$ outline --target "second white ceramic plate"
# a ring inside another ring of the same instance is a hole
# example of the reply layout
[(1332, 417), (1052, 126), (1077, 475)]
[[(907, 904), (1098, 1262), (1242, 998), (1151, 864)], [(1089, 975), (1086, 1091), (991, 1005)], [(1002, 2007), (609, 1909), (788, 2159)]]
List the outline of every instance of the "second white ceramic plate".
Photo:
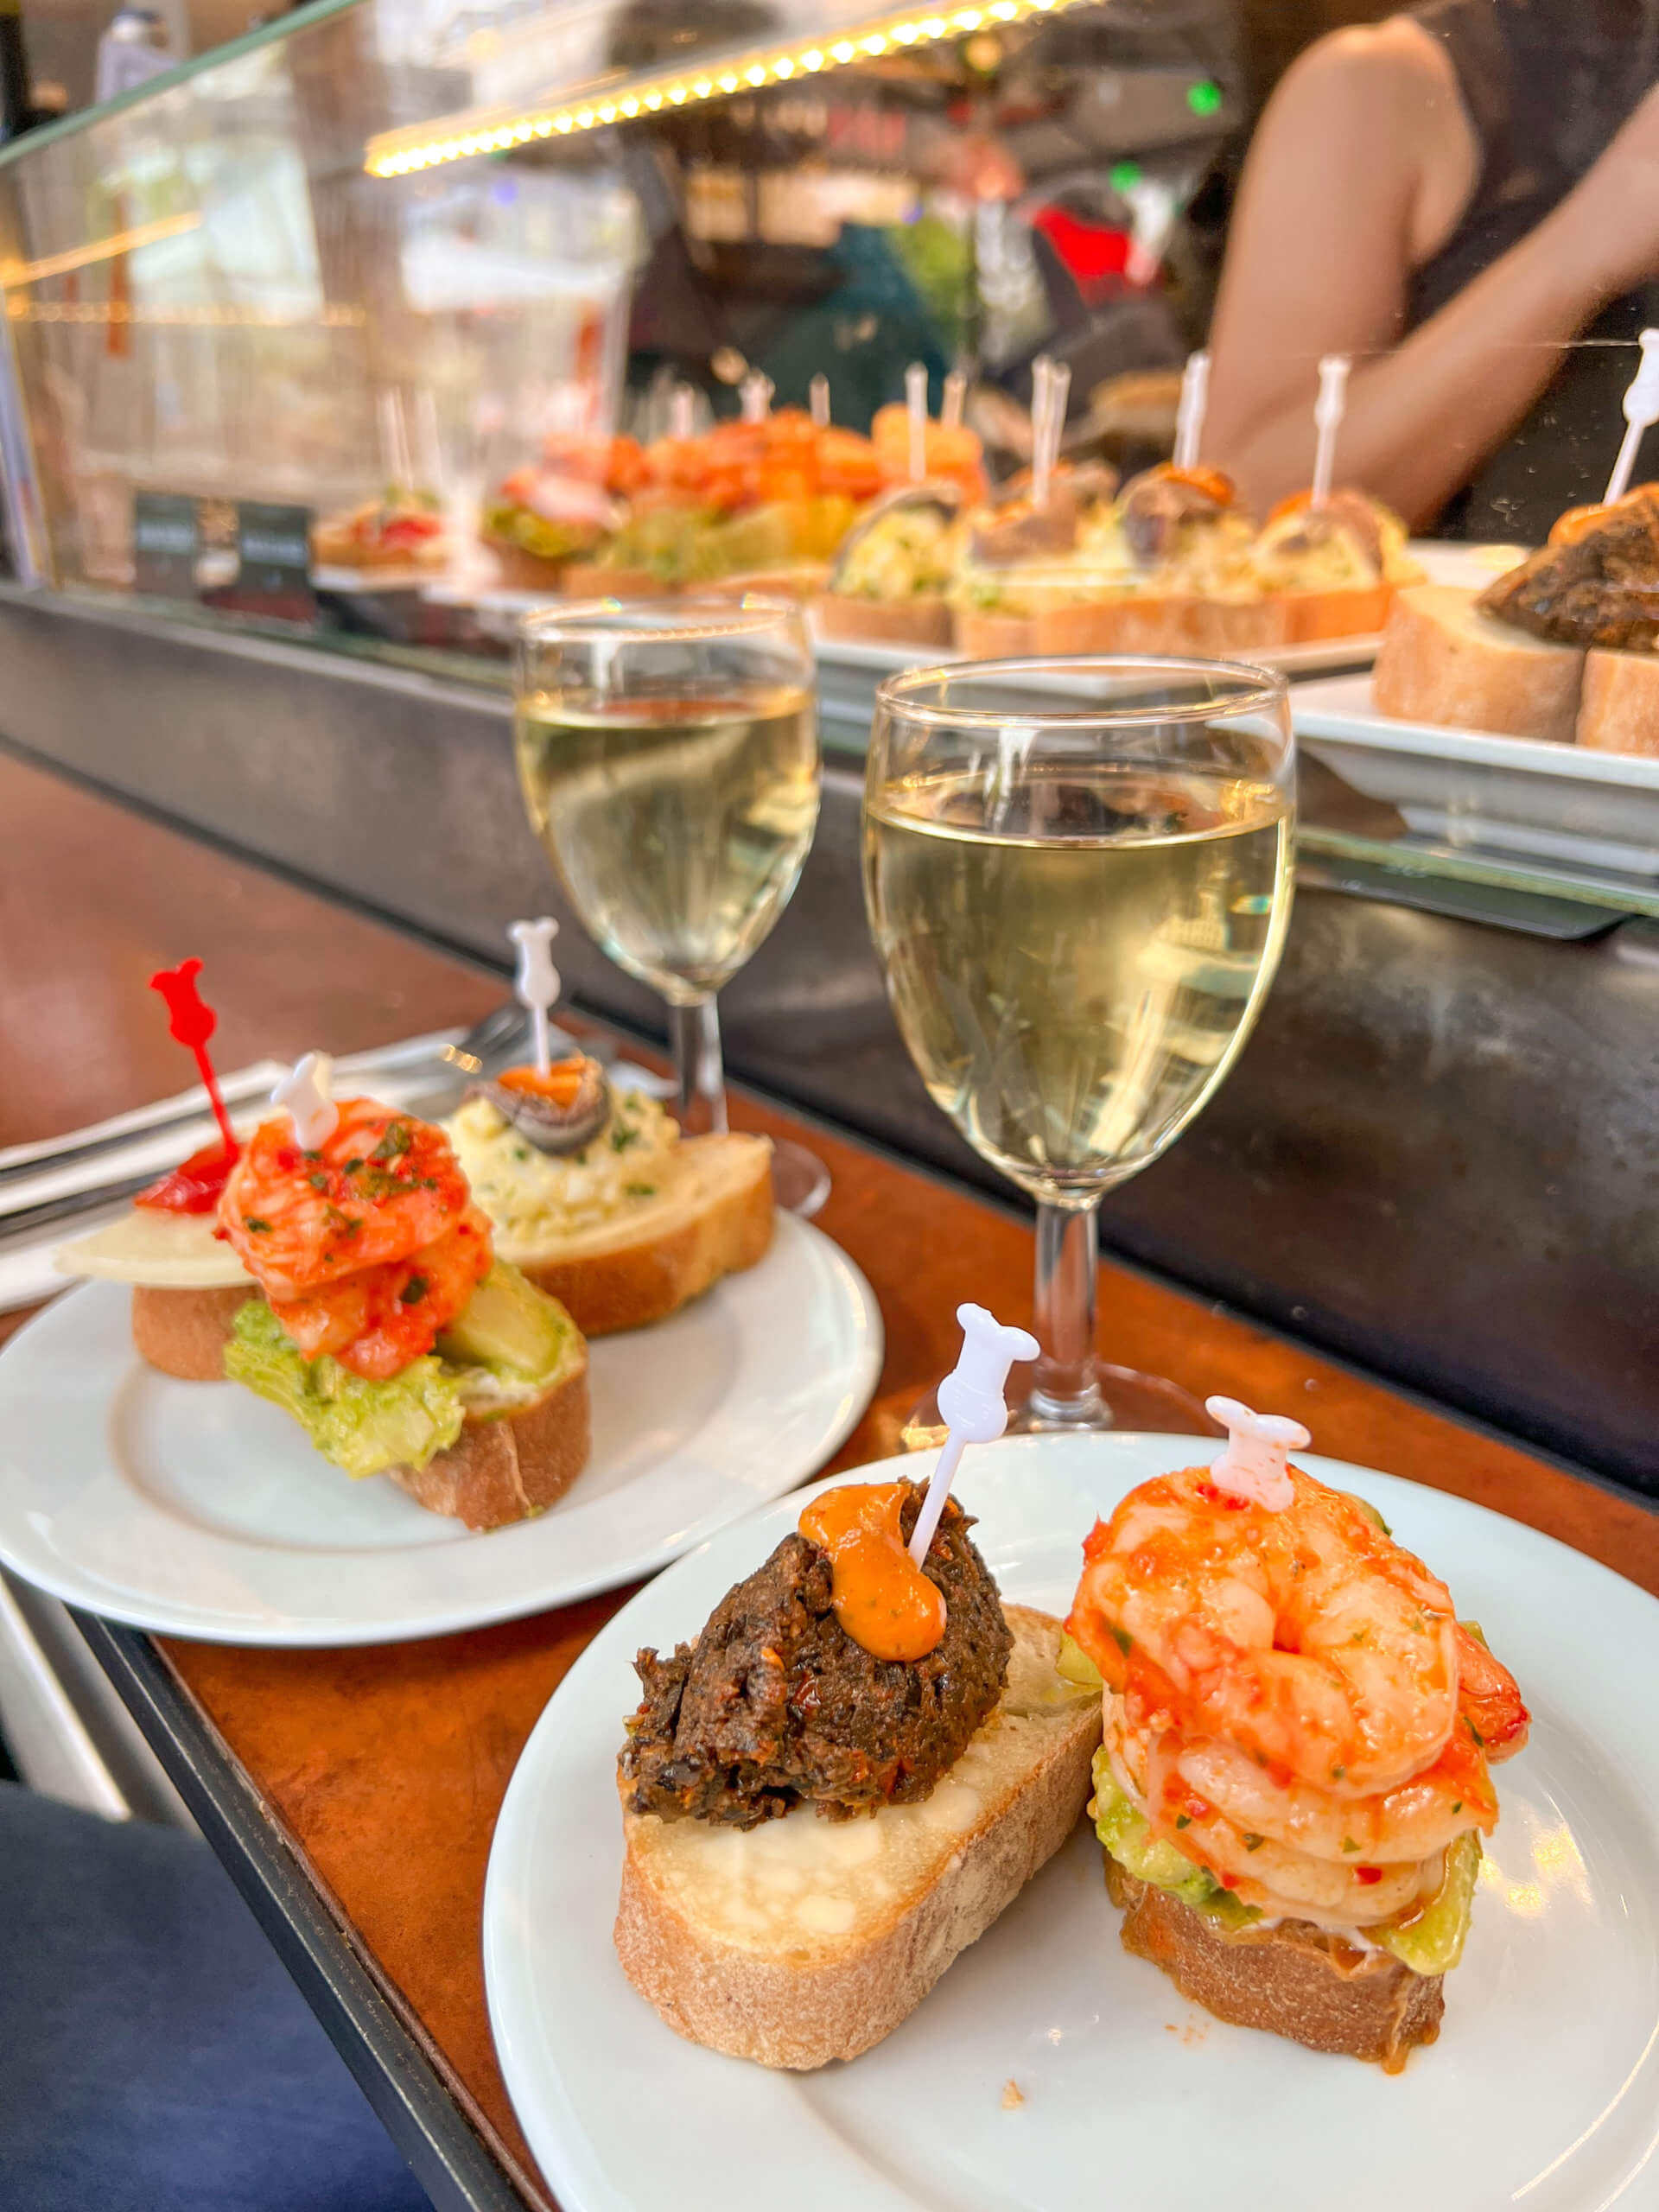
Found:
[[(1659, 1605), (1605, 1569), (1518, 1523), (1412, 1484), (1310, 1455), (1308, 1470), (1370, 1498), (1514, 1669), (1535, 1717), (1529, 1747), (1497, 1771), (1502, 1806), (1463, 1962), (1448, 1979), (1442, 2036), (1397, 2075), (1222, 2023), (1185, 2002), (1157, 1968), (1124, 1953), (1087, 1825), (890, 2038), (858, 2060), (803, 2076), (778, 2074), (682, 2042), (631, 1989), (611, 1947), (622, 1852), (613, 1764), (636, 1692), (634, 1650), (693, 1637), (724, 1590), (760, 1562), (799, 1514), (798, 1497), (728, 1530), (651, 1584), (605, 1627), (560, 1687), (525, 1748), (498, 1822), (485, 1900), (485, 1953), (493, 2028), (518, 2116), (566, 2212), (656, 2212), (781, 2188), (792, 2212), (1489, 2212), (1511, 2203), (1540, 2212), (1654, 2212), (1659, 2185)], [(1005, 1595), (1058, 1612), (1070, 1603), (1086, 1530), (1135, 1482), (1220, 1448), (1196, 1439), (1017, 1439), (969, 1452), (957, 1488)]]
[(1298, 741), (1362, 793), (1396, 806), (1414, 831), (1455, 846), (1472, 846), (1647, 877), (1659, 876), (1659, 760), (1464, 729), (1404, 721), (1376, 711), (1370, 676), (1359, 675), (1294, 685), (1289, 696)]
[(315, 1453), (289, 1418), (237, 1385), (174, 1382), (140, 1363), (131, 1346), (128, 1291), (93, 1282), (60, 1298), (0, 1351), (0, 1563), (69, 1604), (159, 1632), (269, 1646), (379, 1643), (458, 1630), (542, 1610), (644, 1575), (818, 1469), (849, 1433), (873, 1393), (883, 1352), (880, 1313), (861, 1273), (823, 1234), (780, 1212), (768, 1255), (664, 1322), (590, 1344), (594, 1444), (590, 1463), (563, 1500), (535, 1520), (480, 1535), (423, 1509), (383, 1478), (353, 1482)]

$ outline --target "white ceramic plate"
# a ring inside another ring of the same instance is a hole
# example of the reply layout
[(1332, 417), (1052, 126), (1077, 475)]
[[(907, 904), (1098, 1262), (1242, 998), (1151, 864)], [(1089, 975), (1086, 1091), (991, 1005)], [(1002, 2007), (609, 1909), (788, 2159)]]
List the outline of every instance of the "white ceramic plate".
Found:
[(780, 1212), (769, 1255), (664, 1322), (591, 1344), (594, 1446), (590, 1463), (566, 1497), (537, 1519), (480, 1536), (423, 1510), (384, 1479), (352, 1482), (315, 1453), (289, 1417), (235, 1385), (176, 1382), (143, 1365), (130, 1346), (129, 1293), (116, 1284), (92, 1283), (58, 1300), (0, 1351), (0, 1561), (40, 1588), (97, 1613), (162, 1632), (269, 1646), (379, 1643), (458, 1630), (542, 1610), (645, 1574), (818, 1469), (849, 1433), (871, 1396), (881, 1362), (881, 1320), (868, 1284), (848, 1257), (822, 1233)]
[[(1595, 2212), (1659, 2207), (1659, 1605), (1603, 1567), (1501, 1516), (1401, 1480), (1309, 1456), (1308, 1470), (1370, 1497), (1514, 1667), (1535, 1719), (1529, 1748), (1498, 1771), (1503, 1808), (1463, 1962), (1448, 1981), (1443, 2034), (1399, 2075), (1223, 2024), (1185, 2003), (1159, 1970), (1124, 1953), (1086, 1825), (893, 2036), (857, 2061), (806, 2075), (778, 2075), (680, 2041), (632, 1991), (611, 1948), (622, 1851), (613, 1762), (637, 1690), (630, 1663), (636, 1647), (691, 1637), (728, 1585), (758, 1564), (799, 1513), (795, 1497), (727, 1531), (653, 1582), (607, 1624), (562, 1684), (525, 1747), (501, 1813), (489, 1866), (483, 1932), (492, 2024), (515, 2110), (565, 2212), (656, 2212), (779, 2187), (796, 2212), (1077, 2212), (1080, 2206), (1202, 2212)], [(1007, 1597), (1064, 1611), (1075, 1585), (1083, 1535), (1136, 1481), (1218, 1449), (1206, 1441), (1130, 1436), (1013, 1440), (969, 1453), (958, 1493), (979, 1518), (977, 1540)], [(1026, 2101), (1003, 2107), (1009, 2080)]]
[(1659, 876), (1659, 760), (1452, 728), (1408, 722), (1376, 713), (1369, 674), (1294, 685), (1289, 698), (1297, 739), (1357, 790), (1396, 806), (1414, 830), (1454, 846), (1478, 847), (1649, 877)]

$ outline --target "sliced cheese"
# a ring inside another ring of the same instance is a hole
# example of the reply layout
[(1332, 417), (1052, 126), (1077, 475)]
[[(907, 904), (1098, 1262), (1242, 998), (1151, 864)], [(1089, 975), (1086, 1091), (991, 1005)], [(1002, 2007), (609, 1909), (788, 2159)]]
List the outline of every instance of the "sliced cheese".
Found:
[(190, 1215), (136, 1206), (95, 1233), (57, 1249), (53, 1265), (62, 1274), (158, 1288), (209, 1288), (233, 1287), (252, 1281), (227, 1243), (216, 1237), (213, 1214)]

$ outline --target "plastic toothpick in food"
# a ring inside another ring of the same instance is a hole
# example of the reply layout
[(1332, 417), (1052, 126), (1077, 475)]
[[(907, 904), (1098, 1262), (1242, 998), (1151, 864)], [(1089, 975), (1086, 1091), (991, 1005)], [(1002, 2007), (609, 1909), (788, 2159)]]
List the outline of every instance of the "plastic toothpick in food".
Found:
[(763, 423), (769, 417), (774, 389), (773, 382), (760, 371), (752, 370), (743, 378), (739, 388), (742, 422), (752, 424)]
[(925, 1560), (967, 1444), (994, 1442), (1004, 1433), (1008, 1416), (1004, 1394), (1008, 1370), (1014, 1361), (1035, 1359), (1040, 1347), (1027, 1331), (1001, 1324), (985, 1309), (969, 1303), (958, 1307), (957, 1318), (963, 1331), (963, 1345), (956, 1367), (938, 1388), (938, 1403), (950, 1432), (942, 1446), (908, 1547), (911, 1558), (919, 1567)]
[(962, 428), (968, 383), (966, 372), (953, 369), (944, 378), (940, 417), (942, 426), (953, 429)]
[(1210, 1467), (1211, 1477), (1217, 1487), (1234, 1497), (1274, 1510), (1281, 1510), (1293, 1502), (1294, 1492), (1286, 1463), (1290, 1451), (1306, 1449), (1312, 1439), (1306, 1427), (1289, 1417), (1258, 1414), (1241, 1402), (1217, 1395), (1205, 1401), (1205, 1410), (1228, 1430), (1228, 1443)]
[(689, 442), (695, 435), (696, 395), (692, 386), (681, 382), (674, 386), (670, 395), (670, 435), (675, 442)]
[(1641, 359), (1636, 375), (1624, 393), (1622, 410), (1627, 426), (1605, 494), (1605, 503), (1610, 504), (1623, 497), (1627, 490), (1645, 430), (1659, 417), (1659, 329), (1647, 328), (1640, 333)]
[(811, 419), (815, 427), (820, 429), (829, 428), (831, 420), (830, 385), (826, 375), (819, 372), (811, 378), (809, 387), (809, 403)]
[(911, 482), (918, 484), (925, 480), (927, 472), (926, 448), (927, 413), (927, 370), (923, 363), (910, 364), (905, 373), (906, 395), (909, 434), (908, 471)]
[(562, 981), (550, 957), (550, 944), (558, 932), (559, 924), (550, 917), (519, 920), (510, 925), (508, 934), (519, 950), (514, 987), (516, 998), (531, 1014), (535, 1064), (537, 1073), (546, 1077), (550, 1066), (549, 1012), (557, 1003)]
[(290, 1073), (273, 1089), (271, 1103), (290, 1114), (297, 1140), (304, 1152), (316, 1151), (333, 1135), (339, 1123), (339, 1111), (329, 1094), (334, 1065), (331, 1056), (313, 1051), (302, 1057)]
[(1032, 435), (1032, 504), (1036, 510), (1046, 509), (1048, 501), (1050, 463), (1048, 428), (1052, 401), (1053, 365), (1049, 355), (1039, 355), (1033, 363), (1031, 416)]
[(1189, 471), (1198, 467), (1206, 410), (1211, 362), (1209, 352), (1201, 350), (1190, 354), (1184, 368), (1178, 410), (1173, 464), (1179, 469)]
[(1316, 450), (1309, 505), (1316, 509), (1325, 505), (1332, 488), (1338, 435), (1345, 412), (1346, 388), (1352, 361), (1348, 355), (1332, 354), (1321, 358), (1319, 369), (1319, 385), (1314, 411), (1316, 429)]
[(174, 969), (159, 970), (149, 978), (149, 987), (162, 995), (168, 1010), (170, 1035), (193, 1052), (222, 1138), (226, 1156), (234, 1160), (238, 1151), (207, 1045), (216, 1029), (216, 1013), (201, 1000), (195, 979), (203, 967), (200, 958), (191, 957)]

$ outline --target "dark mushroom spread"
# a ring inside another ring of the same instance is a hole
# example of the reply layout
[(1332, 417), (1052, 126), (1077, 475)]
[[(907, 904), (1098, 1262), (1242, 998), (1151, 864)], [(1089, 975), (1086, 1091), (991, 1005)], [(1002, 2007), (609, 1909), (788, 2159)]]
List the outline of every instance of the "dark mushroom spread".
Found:
[[(833, 1610), (830, 1556), (797, 1531), (786, 1535), (763, 1566), (727, 1593), (696, 1639), (664, 1657), (647, 1649), (634, 1662), (644, 1693), (618, 1764), (628, 1809), (751, 1828), (807, 1801), (832, 1820), (926, 1798), (999, 1701), (1013, 1645), (995, 1586), (969, 1534), (971, 1518), (949, 1499), (923, 1567), (944, 1596), (947, 1616), (940, 1642), (920, 1660), (885, 1662), (874, 1656), (843, 1630)], [(907, 1483), (899, 1526), (909, 1537), (925, 1487)]]
[(1572, 646), (1652, 649), (1659, 643), (1659, 485), (1642, 486), (1612, 505), (1562, 519), (1572, 526), (1561, 542), (1552, 542), (1489, 585), (1478, 603), (1484, 611), (1541, 639)]

